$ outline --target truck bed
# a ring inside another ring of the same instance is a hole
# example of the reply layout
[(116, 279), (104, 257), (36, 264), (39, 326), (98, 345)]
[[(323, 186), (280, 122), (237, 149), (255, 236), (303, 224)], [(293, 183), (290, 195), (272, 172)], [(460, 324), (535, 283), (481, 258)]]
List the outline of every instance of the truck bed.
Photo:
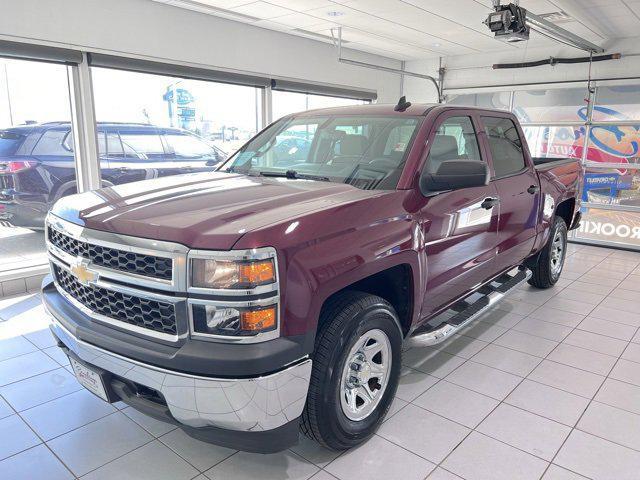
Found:
[(570, 164), (580, 160), (579, 159), (573, 158), (558, 158), (536, 157), (532, 157), (536, 170), (544, 170), (556, 167), (565, 164)]

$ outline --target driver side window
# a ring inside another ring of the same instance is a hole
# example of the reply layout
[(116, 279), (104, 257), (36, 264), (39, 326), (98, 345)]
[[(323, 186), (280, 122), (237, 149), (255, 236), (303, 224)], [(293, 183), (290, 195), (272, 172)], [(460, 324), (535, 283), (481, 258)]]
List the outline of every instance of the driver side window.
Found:
[(476, 133), (471, 118), (466, 116), (452, 117), (447, 119), (439, 126), (429, 151), (425, 172), (431, 174), (435, 174), (442, 163), (449, 160), (473, 160), (482, 161), (479, 149)]

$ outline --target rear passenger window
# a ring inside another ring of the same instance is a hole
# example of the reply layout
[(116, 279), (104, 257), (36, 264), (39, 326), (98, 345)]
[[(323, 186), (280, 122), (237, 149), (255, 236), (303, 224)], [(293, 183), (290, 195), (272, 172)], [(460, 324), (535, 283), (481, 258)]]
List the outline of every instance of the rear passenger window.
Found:
[(65, 146), (64, 142), (69, 133), (69, 130), (63, 130), (49, 130), (45, 131), (34, 148), (32, 154), (35, 156), (73, 156), (72, 151)]
[(153, 129), (148, 131), (140, 132), (129, 132), (121, 131), (120, 136), (126, 157), (145, 160), (149, 158), (149, 156), (157, 156), (164, 155), (164, 151), (160, 137)]
[(526, 166), (523, 151), (522, 143), (516, 127), (513, 121), (507, 118), (491, 117), (482, 117), (482, 121), (487, 135), (495, 172), (495, 177), (500, 178), (523, 170)]
[(435, 174), (442, 162), (450, 160), (473, 160), (482, 161), (477, 140), (477, 136), (470, 117), (451, 117), (447, 119), (439, 126), (430, 148), (427, 163), (426, 173)]

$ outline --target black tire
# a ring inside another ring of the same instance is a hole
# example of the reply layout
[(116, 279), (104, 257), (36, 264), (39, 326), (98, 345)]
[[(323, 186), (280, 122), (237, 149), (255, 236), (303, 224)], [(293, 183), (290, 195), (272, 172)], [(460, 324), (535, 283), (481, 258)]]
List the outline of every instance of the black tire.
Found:
[[(339, 294), (329, 300), (322, 310), (320, 321), (320, 329), (316, 337), (311, 378), (306, 404), (301, 419), (300, 429), (305, 435), (326, 447), (335, 450), (343, 450), (354, 447), (372, 436), (386, 414), (396, 393), (401, 369), (402, 341), (399, 319), (393, 307), (381, 297), (360, 292), (348, 291)], [(375, 409), (364, 419), (357, 421), (350, 420), (343, 411), (341, 404), (341, 387), (342, 373), (349, 353), (361, 336), (374, 328), (386, 334), (391, 346), (391, 364), (386, 387)]]
[[(543, 289), (549, 288), (556, 284), (560, 277), (564, 261), (566, 257), (567, 237), (567, 226), (563, 218), (556, 217), (552, 226), (548, 242), (536, 257), (536, 261), (527, 265), (532, 271), (532, 276), (528, 282), (532, 286)], [(554, 239), (556, 239), (557, 235), (561, 235), (562, 239), (562, 256), (559, 270), (552, 268), (552, 254)]]

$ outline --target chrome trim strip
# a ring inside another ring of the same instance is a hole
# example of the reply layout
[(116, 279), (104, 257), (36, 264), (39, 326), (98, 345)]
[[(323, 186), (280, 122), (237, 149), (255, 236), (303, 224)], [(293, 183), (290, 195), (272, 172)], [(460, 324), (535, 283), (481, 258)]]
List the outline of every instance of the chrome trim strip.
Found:
[[(96, 271), (101, 270), (103, 276), (119, 281), (123, 281), (161, 290), (186, 292), (186, 262), (188, 247), (177, 243), (141, 238), (89, 229), (69, 222), (49, 213), (47, 217), (46, 224), (55, 230), (76, 240), (90, 244), (111, 248), (122, 251), (172, 259), (172, 280), (161, 279), (120, 271), (97, 265), (91, 261), (91, 268)], [(56, 254), (60, 258), (65, 259), (74, 257), (58, 248), (50, 242), (47, 229), (45, 228), (46, 242), (48, 250)]]
[[(98, 322), (114, 327), (141, 335), (175, 343), (182, 338), (186, 338), (188, 331), (184, 322), (179, 319), (185, 315), (180, 313), (186, 309), (186, 299), (159, 295), (154, 299), (168, 303), (174, 304), (174, 313), (176, 320), (176, 335), (156, 331), (135, 325), (110, 317), (101, 314), (94, 311), (69, 294), (58, 282), (52, 268), (52, 275), (57, 291), (67, 300), (82, 312)], [(136, 290), (128, 289), (128, 291), (118, 290), (111, 288), (111, 284), (105, 285), (99, 281), (91, 284), (105, 289), (142, 297)], [(69, 267), (54, 257), (50, 256), (50, 262), (70, 273)]]
[[(187, 297), (177, 297), (151, 292), (113, 283), (98, 277), (97, 281), (90, 282), (91, 285), (124, 294), (141, 297), (141, 298), (155, 300), (167, 303), (176, 303), (179, 301), (184, 301)], [(53, 255), (49, 257), (49, 260), (75, 277), (68, 264), (64, 263)]]
[(307, 356), (278, 372), (265, 376), (243, 379), (212, 378), (176, 372), (150, 365), (110, 352), (78, 339), (59, 322), (49, 311), (51, 321), (51, 329), (65, 346), (84, 361), (119, 376), (161, 392), (173, 417), (179, 422), (192, 427), (214, 426), (239, 431), (262, 431), (274, 429), (299, 417), (304, 407), (311, 375), (312, 361)]

